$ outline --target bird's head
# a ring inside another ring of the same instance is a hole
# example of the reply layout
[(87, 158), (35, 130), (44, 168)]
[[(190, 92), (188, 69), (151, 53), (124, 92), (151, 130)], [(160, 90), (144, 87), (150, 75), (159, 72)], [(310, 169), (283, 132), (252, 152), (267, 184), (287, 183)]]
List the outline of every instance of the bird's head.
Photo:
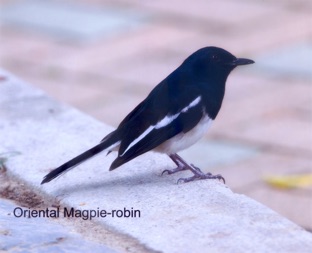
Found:
[(255, 62), (249, 59), (243, 58), (237, 58), (233, 55), (227, 51), (221, 48), (215, 47), (206, 47), (201, 49), (200, 49), (194, 53), (185, 60), (183, 64), (189, 67), (194, 71), (199, 74), (203, 74), (205, 76), (209, 76), (213, 75), (218, 76), (222, 75), (226, 78), (234, 68), (238, 66), (243, 65), (253, 64)]

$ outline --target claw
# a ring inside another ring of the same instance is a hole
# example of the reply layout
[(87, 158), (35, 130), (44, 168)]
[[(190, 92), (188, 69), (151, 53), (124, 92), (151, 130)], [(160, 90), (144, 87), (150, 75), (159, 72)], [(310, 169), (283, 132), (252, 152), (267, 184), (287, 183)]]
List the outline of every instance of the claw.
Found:
[(221, 181), (222, 180), (225, 185), (226, 182), (223, 176), (219, 174), (218, 174), (214, 176), (210, 173), (209, 172), (210, 175), (208, 176), (214, 177), (219, 180)]
[(168, 170), (170, 169), (164, 170), (161, 174), (162, 177), (165, 173), (169, 173), (167, 174), (169, 175), (182, 171), (187, 170), (187, 168), (180, 166), (179, 166), (174, 169)]
[(169, 173), (167, 174), (170, 175), (170, 170), (164, 170), (161, 174), (162, 177), (165, 173)]
[(185, 183), (184, 179), (185, 181), (185, 178), (180, 178), (177, 180), (177, 184), (181, 183)]

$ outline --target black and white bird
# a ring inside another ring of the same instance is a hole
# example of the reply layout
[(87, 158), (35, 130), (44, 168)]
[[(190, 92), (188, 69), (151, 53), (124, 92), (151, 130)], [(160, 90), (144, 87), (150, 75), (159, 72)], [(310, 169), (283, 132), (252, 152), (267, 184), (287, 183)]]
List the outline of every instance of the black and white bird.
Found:
[(225, 84), (228, 76), (235, 67), (255, 63), (251, 59), (237, 58), (225, 50), (217, 47), (205, 47), (192, 54), (175, 70), (154, 88), (145, 99), (132, 110), (122, 121), (116, 129), (110, 133), (97, 145), (53, 170), (45, 176), (41, 184), (47, 183), (72, 168), (103, 151), (118, 151), (117, 157), (110, 166), (109, 170), (113, 170), (142, 154), (151, 150), (162, 153), (167, 154), (177, 166), (177, 168), (163, 171), (169, 174), (184, 170), (190, 170), (194, 175), (188, 178), (182, 178), (178, 181), (187, 182), (198, 179), (225, 179), (220, 175), (205, 174), (199, 168), (187, 163), (176, 153), (191, 146), (203, 136), (217, 115), (221, 107), (225, 91)]

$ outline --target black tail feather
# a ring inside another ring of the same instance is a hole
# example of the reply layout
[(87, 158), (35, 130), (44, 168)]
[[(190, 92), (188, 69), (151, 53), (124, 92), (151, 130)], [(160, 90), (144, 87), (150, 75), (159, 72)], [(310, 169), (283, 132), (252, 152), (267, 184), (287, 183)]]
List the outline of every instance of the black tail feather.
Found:
[(113, 140), (116, 138), (110, 138), (108, 139), (102, 141), (102, 142), (90, 149), (81, 154), (67, 162), (57, 168), (53, 170), (44, 177), (41, 183), (42, 184), (49, 182), (64, 173), (90, 158), (97, 154), (106, 149), (118, 141)]

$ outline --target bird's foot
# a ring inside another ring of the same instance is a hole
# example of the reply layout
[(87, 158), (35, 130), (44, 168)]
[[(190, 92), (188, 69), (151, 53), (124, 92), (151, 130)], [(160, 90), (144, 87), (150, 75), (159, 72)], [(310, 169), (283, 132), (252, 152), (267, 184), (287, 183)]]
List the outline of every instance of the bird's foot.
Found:
[(188, 169), (184, 166), (179, 166), (174, 169), (168, 169), (164, 170), (161, 174), (162, 176), (167, 173), (169, 175), (182, 171), (186, 170)]
[(181, 171), (188, 170), (188, 169), (183, 160), (179, 159), (180, 157), (176, 154), (168, 156), (174, 161), (174, 163), (178, 166), (174, 169), (168, 170), (170, 169), (165, 170), (160, 174), (163, 175), (166, 173), (168, 173), (168, 175), (170, 175)]
[(202, 175), (194, 174), (194, 176), (186, 178), (180, 178), (178, 179), (177, 184), (181, 183), (185, 183), (197, 180), (206, 179), (215, 179), (222, 180), (225, 185), (225, 180), (223, 176), (219, 174), (215, 175), (213, 175), (210, 173), (204, 174), (204, 172)]
[(162, 172), (162, 175), (167, 172), (169, 175), (180, 171), (189, 170), (194, 174), (192, 177), (186, 178), (182, 178), (178, 179), (177, 183), (181, 182), (185, 183), (197, 180), (206, 179), (215, 179), (222, 180), (225, 185), (225, 179), (220, 174), (214, 175), (210, 173), (205, 174), (197, 167), (195, 165), (186, 163), (180, 156), (176, 154), (171, 154), (173, 155), (168, 156), (174, 161), (177, 166), (177, 168), (170, 170), (166, 170)]

